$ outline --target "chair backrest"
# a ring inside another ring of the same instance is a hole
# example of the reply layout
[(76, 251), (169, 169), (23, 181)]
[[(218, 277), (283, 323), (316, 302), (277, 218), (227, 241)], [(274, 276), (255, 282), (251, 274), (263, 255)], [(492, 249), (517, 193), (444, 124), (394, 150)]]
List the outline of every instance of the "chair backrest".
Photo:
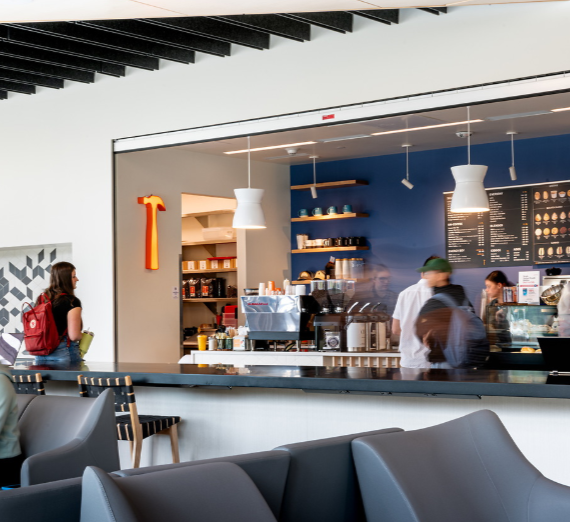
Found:
[(98, 398), (106, 389), (110, 389), (114, 392), (115, 411), (120, 412), (129, 412), (136, 401), (131, 376), (112, 378), (96, 378), (79, 375), (78, 377), (79, 393), (81, 397)]
[(34, 375), (29, 374), (27, 375), (12, 375), (13, 384), (17, 394), (45, 395), (45, 389), (41, 373), (38, 372)]
[(382, 435), (402, 431), (398, 427), (381, 430), (304, 442), (282, 446), (275, 449), (289, 452), (291, 460), (279, 522), (313, 522), (319, 520), (330, 522), (364, 522), (365, 518), (352, 455), (351, 443), (353, 439), (367, 435)]
[(112, 393), (109, 391), (96, 399), (82, 399), (78, 397), (58, 396), (35, 396), (19, 419), (20, 441), (25, 460), (22, 466), (21, 477), (22, 486), (81, 476), (86, 466), (95, 464), (108, 471), (113, 471), (120, 468), (116, 435), (116, 425), (113, 409)]
[(80, 522), (81, 488), (81, 478), (75, 478), (51, 482), (0, 492), (0, 510), (2, 522)]
[(96, 468), (90, 467), (86, 469), (83, 479), (81, 514), (81, 522), (145, 522), (195, 520), (203, 522), (277, 522), (262, 496), (246, 473), (238, 465), (226, 462), (174, 469), (132, 477), (115, 478)]
[(281, 509), (290, 461), (290, 453), (283, 451), (266, 451), (255, 453), (238, 455), (197, 461), (190, 461), (174, 464), (119, 470), (114, 475), (125, 477), (134, 476), (180, 468), (222, 462), (229, 462), (237, 465), (246, 472), (260, 492), (277, 519)]
[(22, 394), (17, 394), (16, 397), (18, 408), (18, 418), (19, 420), (31, 402), (37, 397), (36, 395)]
[(426, 429), (359, 438), (352, 443), (355, 462), (368, 522), (399, 522), (511, 522), (515, 520), (527, 520), (528, 499), (535, 482), (542, 476), (523, 456), (496, 415), (489, 410), (484, 410)]

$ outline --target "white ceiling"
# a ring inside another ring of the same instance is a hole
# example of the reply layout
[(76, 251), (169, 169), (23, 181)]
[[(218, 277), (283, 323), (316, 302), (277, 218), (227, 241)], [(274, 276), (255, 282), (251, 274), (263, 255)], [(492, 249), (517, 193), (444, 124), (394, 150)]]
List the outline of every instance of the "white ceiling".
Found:
[(534, 0), (376, 0), (157, 0), (0, 0), (0, 22), (62, 21), (104, 19), (173, 17), (188, 16), (217, 16), (226, 15), (337, 11), (347, 11), (373, 9), (393, 9), (398, 8), (479, 5), (534, 2)]
[[(311, 163), (310, 155), (319, 155), (318, 161), (329, 161), (403, 153), (403, 144), (412, 144), (411, 152), (462, 146), (466, 145), (466, 139), (457, 137), (456, 132), (467, 130), (467, 124), (375, 136), (370, 134), (380, 132), (442, 124), (467, 120), (466, 107), (456, 108), (347, 124), (326, 126), (282, 132), (251, 137), (251, 147), (255, 148), (313, 141), (317, 143), (297, 147), (297, 155), (291, 158), (284, 148), (252, 152), (252, 160), (291, 165)], [(484, 120), (471, 125), (473, 145), (506, 141), (510, 140), (509, 131), (519, 132), (515, 140), (566, 134), (570, 134), (570, 111), (551, 113), (552, 109), (570, 107), (570, 92), (552, 95), (473, 106), (470, 110), (472, 120), (477, 119)], [(218, 155), (231, 151), (247, 149), (247, 139), (243, 137), (219, 141), (208, 142), (181, 146), (181, 148), (197, 152)], [(368, 136), (360, 139), (346, 139), (324, 143), (318, 140), (356, 136)], [(247, 153), (239, 153), (229, 157), (246, 158)], [(526, 113), (542, 112), (547, 113), (525, 116)]]

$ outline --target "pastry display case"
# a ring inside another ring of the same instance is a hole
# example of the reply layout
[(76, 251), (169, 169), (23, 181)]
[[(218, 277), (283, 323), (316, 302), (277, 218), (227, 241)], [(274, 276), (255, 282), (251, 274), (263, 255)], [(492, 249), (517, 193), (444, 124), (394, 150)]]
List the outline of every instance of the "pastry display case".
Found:
[(486, 306), (485, 323), (490, 342), (493, 350), (519, 351), (524, 347), (538, 348), (537, 336), (558, 336), (558, 326), (557, 307), (549, 305), (526, 305), (512, 303), (514, 304), (500, 304)]

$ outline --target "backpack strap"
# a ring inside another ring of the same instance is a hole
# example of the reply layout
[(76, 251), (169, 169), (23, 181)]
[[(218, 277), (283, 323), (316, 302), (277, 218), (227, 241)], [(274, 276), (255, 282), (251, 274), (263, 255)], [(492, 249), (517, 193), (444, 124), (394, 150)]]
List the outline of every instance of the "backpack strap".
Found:
[(440, 293), (438, 294), (434, 294), (431, 299), (436, 299), (446, 304), (451, 308), (457, 308), (458, 306), (454, 299), (449, 295), (444, 293)]

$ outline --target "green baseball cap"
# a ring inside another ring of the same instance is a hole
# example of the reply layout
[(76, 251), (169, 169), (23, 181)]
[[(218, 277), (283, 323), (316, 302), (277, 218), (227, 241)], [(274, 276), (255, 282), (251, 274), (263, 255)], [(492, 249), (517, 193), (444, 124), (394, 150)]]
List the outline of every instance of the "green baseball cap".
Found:
[(437, 271), (443, 272), (447, 272), (451, 273), (453, 270), (451, 265), (446, 259), (442, 258), (435, 258), (437, 259), (432, 259), (427, 262), (425, 266), (417, 269), (418, 272)]

